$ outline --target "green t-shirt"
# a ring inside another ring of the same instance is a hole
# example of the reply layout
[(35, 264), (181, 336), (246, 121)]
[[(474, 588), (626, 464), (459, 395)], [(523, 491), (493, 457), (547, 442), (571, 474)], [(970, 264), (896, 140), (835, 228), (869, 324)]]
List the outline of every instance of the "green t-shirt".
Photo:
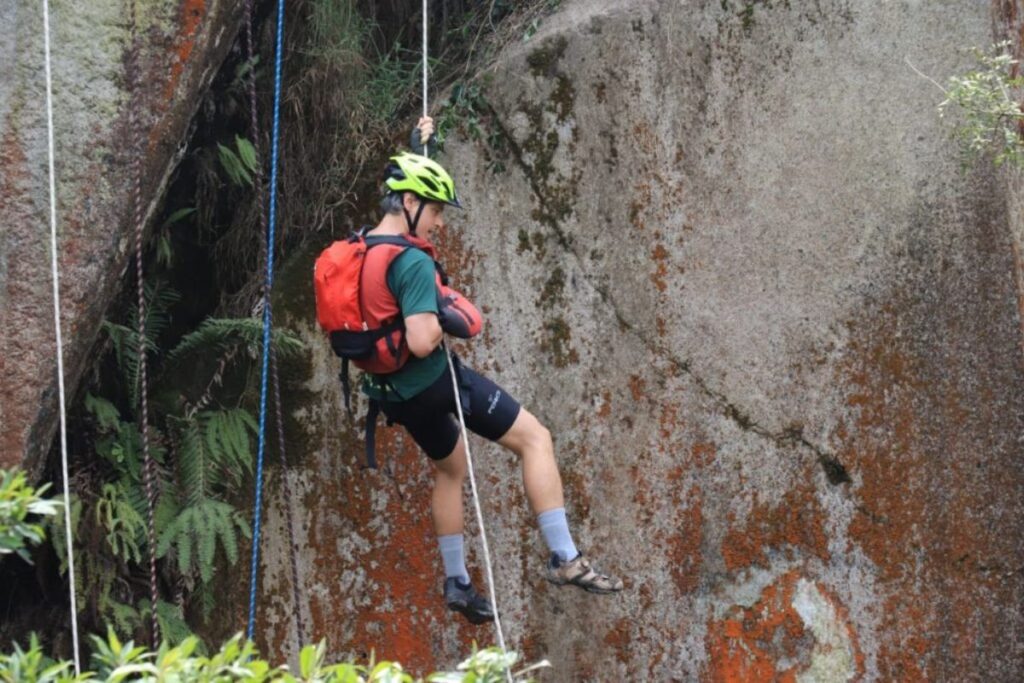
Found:
[[(387, 285), (398, 303), (403, 318), (426, 312), (438, 313), (434, 262), (427, 254), (417, 248), (408, 248), (391, 262), (387, 275)], [(407, 400), (426, 389), (443, 373), (446, 363), (444, 350), (439, 346), (424, 359), (411, 355), (405, 365), (398, 371), (387, 375), (364, 374), (363, 392), (371, 398), (384, 399), (384, 390), (380, 382), (385, 379), (393, 391), (388, 391), (387, 400)]]

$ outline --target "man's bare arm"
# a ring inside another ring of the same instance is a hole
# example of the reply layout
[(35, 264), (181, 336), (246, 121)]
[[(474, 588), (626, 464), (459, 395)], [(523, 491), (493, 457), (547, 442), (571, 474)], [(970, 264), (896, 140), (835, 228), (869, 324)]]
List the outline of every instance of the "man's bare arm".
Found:
[(406, 340), (411, 353), (416, 357), (423, 358), (430, 354), (441, 342), (443, 333), (436, 314), (432, 312), (425, 312), (412, 315), (405, 318)]

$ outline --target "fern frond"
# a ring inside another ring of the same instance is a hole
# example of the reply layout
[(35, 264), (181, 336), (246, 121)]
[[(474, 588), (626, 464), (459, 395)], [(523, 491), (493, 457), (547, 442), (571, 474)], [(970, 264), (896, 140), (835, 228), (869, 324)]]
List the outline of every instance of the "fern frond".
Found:
[[(168, 355), (168, 361), (178, 361), (190, 354), (213, 349), (223, 352), (235, 345), (244, 345), (253, 356), (262, 347), (263, 325), (261, 320), (254, 318), (209, 318), (202, 323), (199, 328), (184, 337)], [(280, 357), (288, 357), (300, 352), (304, 346), (300, 339), (286, 330), (275, 329), (272, 336), (272, 342)]]
[(105, 433), (117, 430), (121, 426), (120, 414), (117, 408), (109, 401), (103, 398), (87, 393), (85, 399), (85, 408), (95, 417), (99, 431)]
[[(157, 615), (162, 639), (172, 645), (177, 645), (194, 634), (186, 623), (182, 609), (176, 604), (160, 600), (157, 606)], [(148, 606), (148, 602), (141, 600), (139, 610), (148, 609), (143, 607), (143, 601)]]
[(196, 417), (202, 426), (204, 442), (209, 452), (211, 460), (218, 465), (217, 472), (212, 473), (213, 487), (225, 482), (218, 481), (225, 473), (233, 483), (238, 483), (246, 473), (252, 473), (253, 461), (252, 445), (249, 432), (256, 433), (258, 426), (246, 409), (236, 408), (216, 411), (204, 411)]
[(206, 501), (204, 505), (206, 514), (199, 520), (198, 533), (199, 551), (198, 555), (200, 576), (204, 583), (208, 583), (212, 579), (217, 542), (217, 529), (221, 523), (222, 505), (227, 505), (216, 501)]
[(124, 494), (123, 489), (115, 484), (108, 483), (103, 485), (101, 494), (95, 505), (95, 513), (98, 524), (106, 531), (106, 541), (114, 556), (137, 563), (141, 562), (141, 552), (140, 545), (145, 535), (146, 524), (142, 516), (138, 513)]
[[(130, 391), (133, 406), (138, 403), (139, 363), (138, 313), (136, 308), (131, 308), (127, 326), (104, 320), (103, 327), (113, 344), (118, 367)], [(162, 281), (145, 284), (146, 316), (146, 339), (142, 341), (147, 354), (158, 351), (156, 341), (170, 323), (169, 309), (180, 300), (180, 295), (172, 288)]]
[(209, 496), (208, 485), (208, 480), (211, 463), (206, 444), (200, 431), (200, 425), (194, 420), (183, 421), (175, 420), (176, 424), (180, 430), (176, 458), (182, 488), (188, 505), (195, 505)]
[(228, 519), (226, 524), (219, 525), (217, 531), (227, 559), (230, 565), (234, 565), (237, 561), (238, 557), (238, 540), (235, 531), (235, 525), (236, 521), (233, 516)]

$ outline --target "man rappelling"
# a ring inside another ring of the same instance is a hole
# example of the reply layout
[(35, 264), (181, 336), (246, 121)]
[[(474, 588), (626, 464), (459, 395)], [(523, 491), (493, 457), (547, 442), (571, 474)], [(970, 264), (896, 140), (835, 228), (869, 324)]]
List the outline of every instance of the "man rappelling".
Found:
[[(325, 261), (329, 248), (317, 263), (317, 304), (321, 325), (330, 332), (335, 351), (365, 370), (362, 388), (371, 404), (368, 420), (368, 450), (372, 456), (372, 424), (379, 409), (392, 422), (402, 425), (435, 466), (431, 513), (445, 572), (443, 592), (446, 605), (477, 625), (494, 619), (491, 603), (473, 588), (465, 565), (463, 490), (467, 474), (466, 445), (461, 436), (454, 388), (448, 372), (447, 352), (442, 342), (446, 333), (467, 339), (479, 332), (481, 321), (475, 306), (447, 285), (447, 279), (437, 263), (432, 237), (445, 229), (445, 207), (461, 208), (451, 176), (436, 162), (420, 154), (402, 153), (392, 157), (384, 172), (385, 194), (379, 205), (383, 215), (376, 227), (367, 227), (351, 240), (336, 243), (356, 260)], [(525, 492), (551, 555), (544, 569), (545, 578), (557, 585), (574, 585), (596, 594), (622, 591), (623, 581), (598, 571), (575, 545), (567, 522), (562, 484), (549, 431), (503, 388), (456, 359), (455, 364), (466, 428), (514, 452), (521, 460)], [(345, 286), (357, 289), (351, 323), (323, 314), (346, 269), (351, 273)], [(421, 151), (433, 133), (433, 120), (423, 116), (413, 134), (413, 150)]]

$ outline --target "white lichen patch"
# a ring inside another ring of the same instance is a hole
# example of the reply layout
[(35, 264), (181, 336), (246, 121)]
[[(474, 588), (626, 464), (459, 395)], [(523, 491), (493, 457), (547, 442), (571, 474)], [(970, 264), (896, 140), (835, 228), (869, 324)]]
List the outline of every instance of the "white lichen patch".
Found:
[(855, 677), (857, 669), (848, 626), (840, 617), (834, 605), (817, 587), (813, 582), (801, 578), (798, 582), (792, 605), (803, 621), (806, 629), (814, 635), (815, 642), (809, 667), (798, 675), (797, 680), (801, 683), (811, 683), (825, 681), (848, 681)]

